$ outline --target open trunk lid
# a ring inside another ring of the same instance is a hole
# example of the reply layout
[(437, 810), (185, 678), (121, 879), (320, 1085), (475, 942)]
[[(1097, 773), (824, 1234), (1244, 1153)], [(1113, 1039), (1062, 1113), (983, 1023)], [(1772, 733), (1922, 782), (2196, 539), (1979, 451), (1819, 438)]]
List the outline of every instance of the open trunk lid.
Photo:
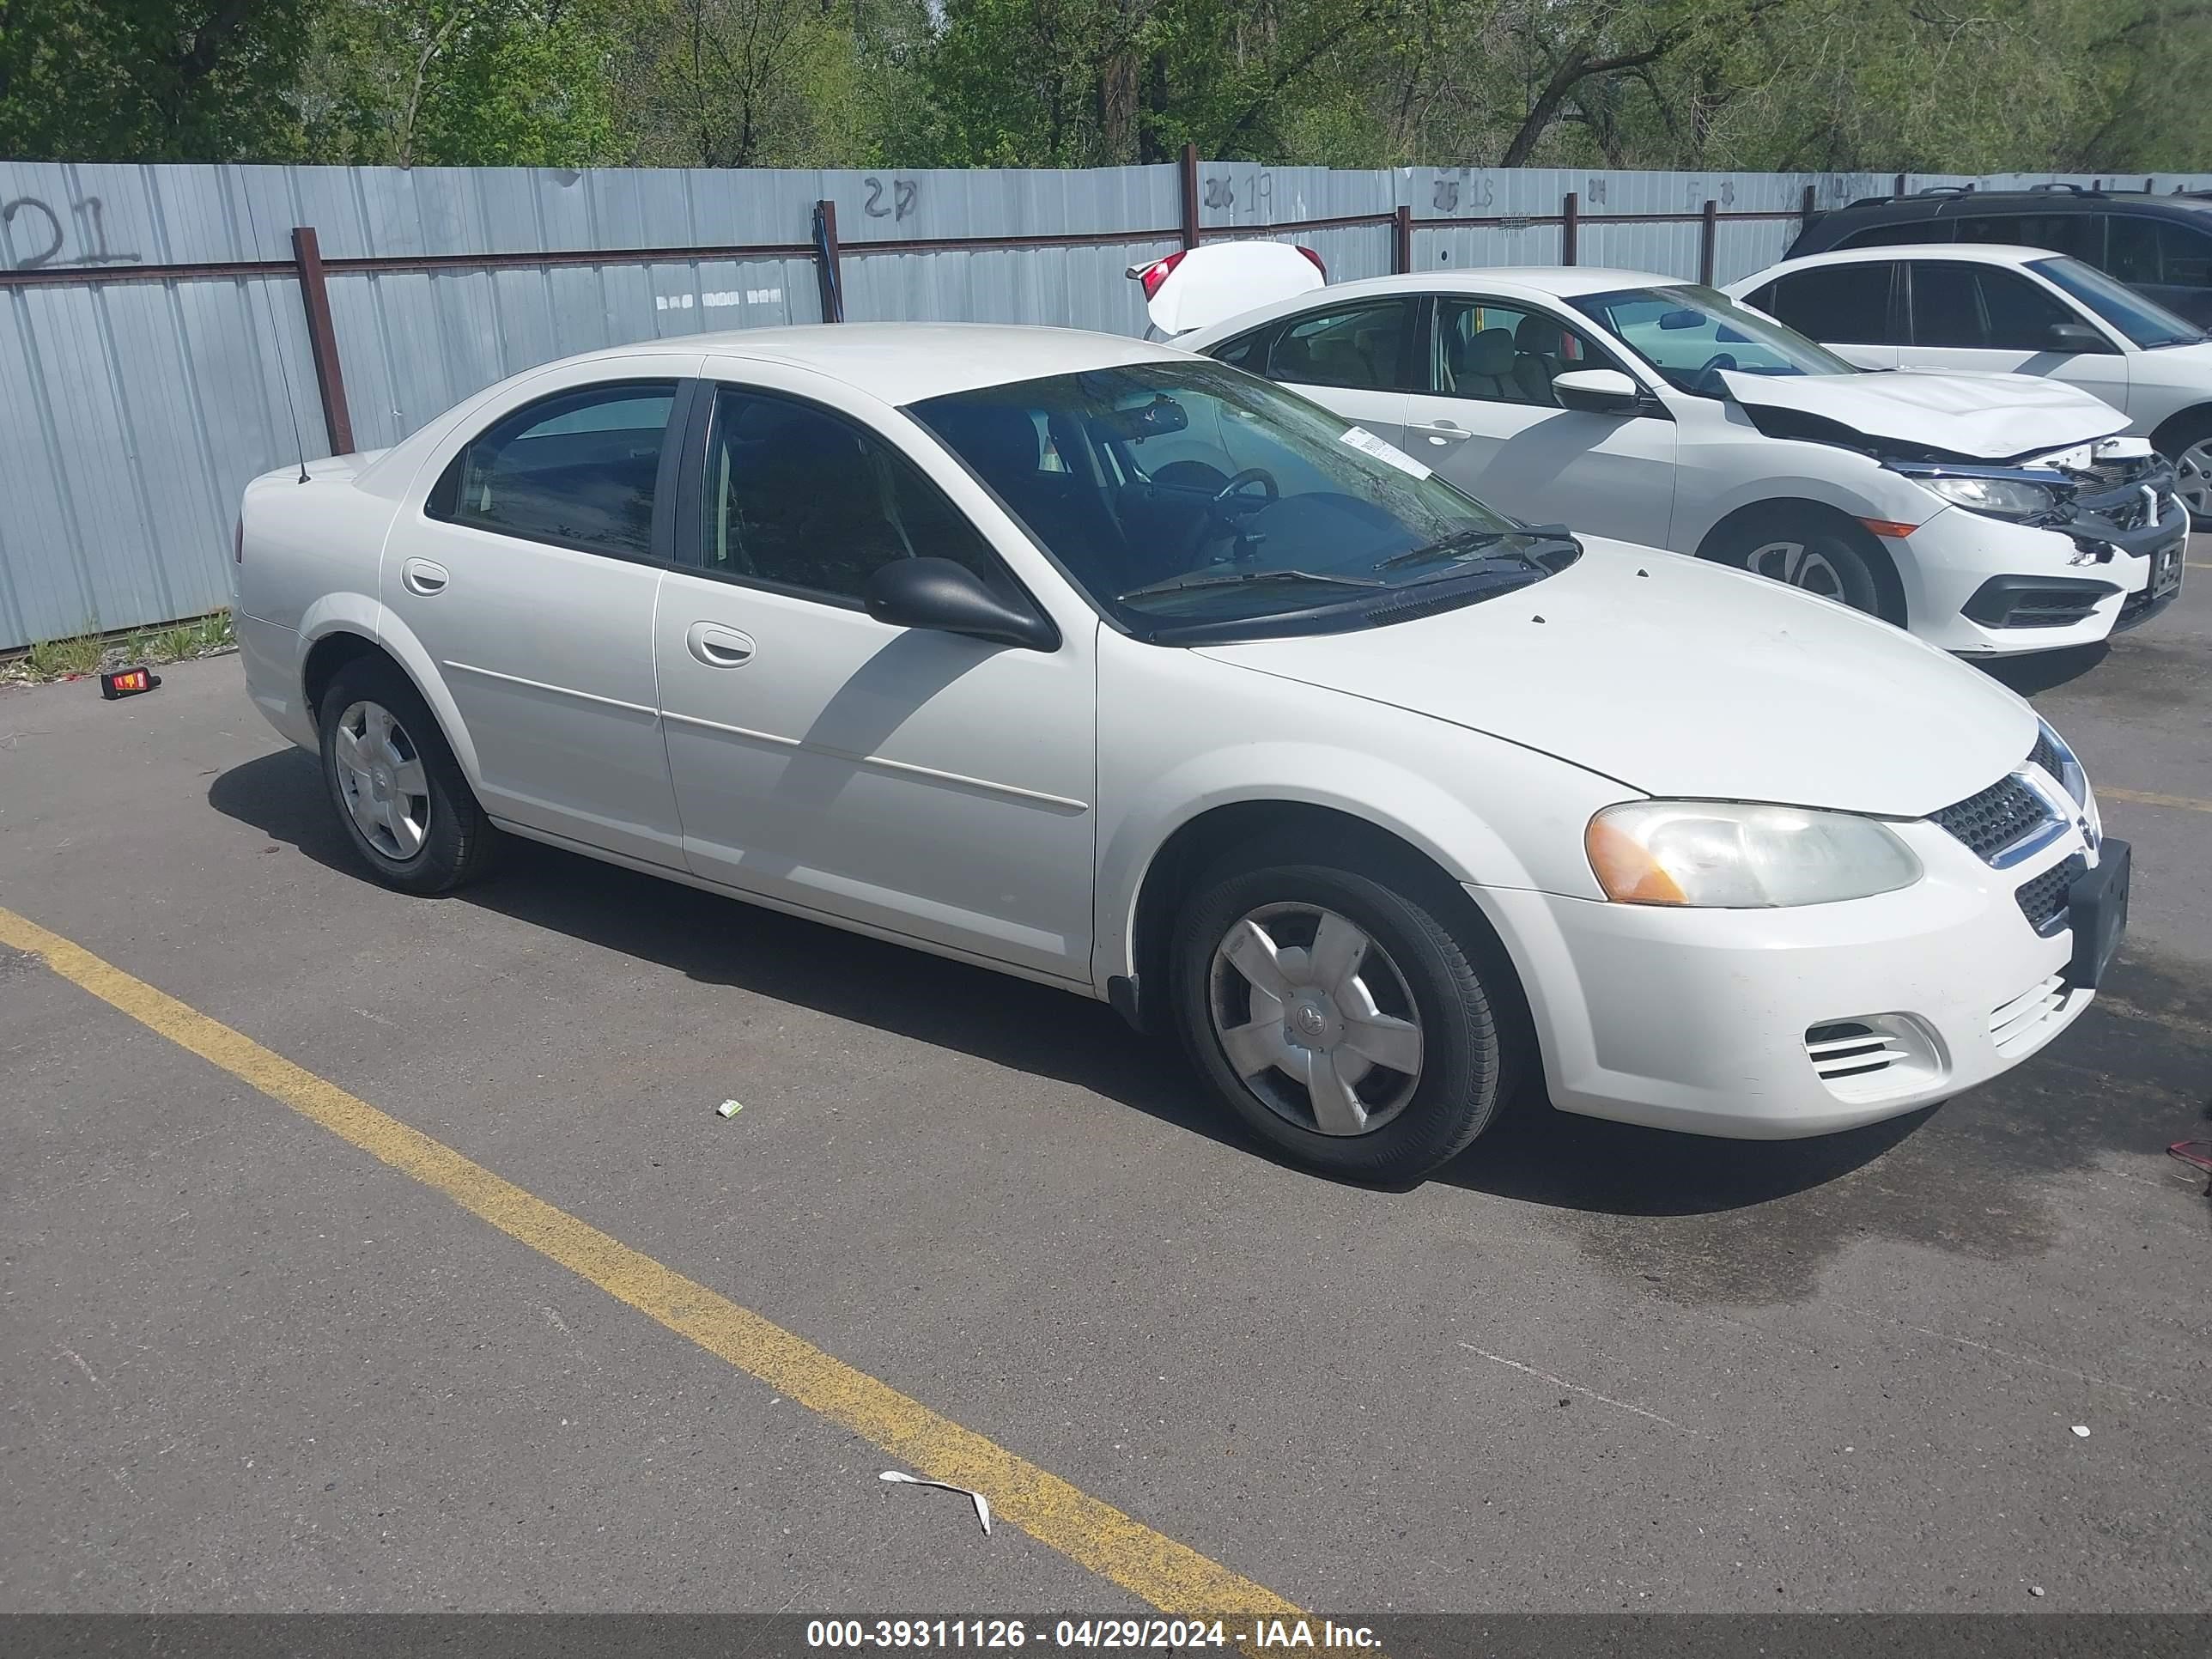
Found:
[(1172, 337), (1324, 286), (1328, 279), (1315, 254), (1293, 244), (1267, 241), (1223, 241), (1178, 252), (1130, 268), (1128, 276), (1144, 284), (1151, 323), (1164, 335)]

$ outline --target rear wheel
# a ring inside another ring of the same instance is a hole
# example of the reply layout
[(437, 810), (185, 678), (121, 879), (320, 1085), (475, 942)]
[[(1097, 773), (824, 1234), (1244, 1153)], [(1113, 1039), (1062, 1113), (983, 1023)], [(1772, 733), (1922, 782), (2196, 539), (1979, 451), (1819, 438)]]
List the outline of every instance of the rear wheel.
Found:
[(1725, 532), (1708, 551), (1706, 556), (1877, 617), (1884, 614), (1881, 577), (1866, 550), (1839, 529), (1815, 523), (1796, 522), (1778, 518), (1747, 523)]
[(380, 880), (398, 890), (428, 896), (449, 891), (481, 874), (492, 855), (496, 833), (481, 809), (428, 706), (405, 675), (381, 656), (363, 656), (342, 667), (324, 695), (319, 716), (323, 772), (329, 796), (356, 851)]
[(1426, 885), (1395, 871), (1369, 874), (1326, 863), (1279, 860), (1262, 854), (1218, 865), (1201, 879), (1179, 921), (1173, 945), (1171, 989), (1183, 1038), (1196, 1063), (1230, 1107), (1259, 1134), (1297, 1160), (1335, 1175), (1385, 1182), (1419, 1179), (1460, 1151), (1490, 1123), (1499, 1104), (1505, 1054), (1492, 995)]

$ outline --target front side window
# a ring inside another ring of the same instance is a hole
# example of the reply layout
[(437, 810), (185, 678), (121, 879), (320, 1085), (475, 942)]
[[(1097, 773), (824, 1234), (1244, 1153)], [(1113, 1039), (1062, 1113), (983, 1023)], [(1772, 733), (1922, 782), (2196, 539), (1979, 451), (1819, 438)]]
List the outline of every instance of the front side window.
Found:
[(1488, 401), (1559, 407), (1553, 383), (1558, 374), (1574, 368), (1612, 366), (1582, 335), (1543, 311), (1480, 298), (1443, 297), (1438, 300), (1429, 372), (1431, 387), (1439, 393)]
[(1302, 316), (1285, 325), (1274, 335), (1264, 369), (1268, 379), (1295, 383), (1358, 389), (1404, 390), (1408, 383), (1403, 370), (1406, 342), (1413, 307), (1411, 301), (1389, 301), (1343, 307)]
[(577, 389), (538, 401), (495, 423), (462, 449), (434, 489), (426, 508), (431, 517), (497, 533), (616, 556), (643, 559), (652, 557), (654, 499), (667, 423), (675, 397), (674, 382), (629, 382)]
[(1894, 343), (1889, 321), (1893, 262), (1864, 262), (1819, 266), (1783, 276), (1751, 296), (1751, 303), (1808, 337), (1827, 343), (1858, 344)]
[[(2035, 270), (2088, 307), (2138, 347), (2147, 349), (2196, 343), (2206, 337), (2197, 326), (2106, 274), (2075, 260), (2061, 258), (2036, 262)], [(2116, 244), (2121, 222), (2115, 221)]]
[(2101, 266), (2123, 283), (2193, 288), (2212, 287), (2212, 234), (2191, 224), (2136, 215), (2120, 214), (2112, 216), (2108, 254)]
[(1803, 335), (1742, 307), (1711, 288), (1686, 284), (1661, 288), (1640, 288), (1577, 296), (1571, 302), (1678, 388), (1696, 396), (1725, 397), (1722, 370), (1773, 376), (1845, 374), (1863, 372)]
[(2039, 351), (2051, 349), (2052, 327), (2078, 319), (2063, 302), (2018, 274), (2002, 268), (1984, 266), (1977, 274), (1987, 323), (1988, 343), (1995, 349)]
[(1182, 641), (1374, 625), (1399, 589), (1422, 585), (1441, 610), (1540, 580), (1575, 550), (1555, 538), (1537, 538), (1444, 483), (1426, 466), (1345, 419), (1267, 382), (1211, 362), (1148, 362), (984, 388), (926, 400), (908, 410), (989, 487), (1101, 611), (1142, 639)]
[(726, 386), (717, 394), (705, 465), (702, 546), (679, 550), (679, 556), (717, 576), (848, 603), (860, 601), (871, 575), (890, 562), (911, 557), (948, 558), (966, 566), (995, 590), (1011, 595), (1012, 580), (975, 526), (904, 457), (851, 422), (807, 403)]

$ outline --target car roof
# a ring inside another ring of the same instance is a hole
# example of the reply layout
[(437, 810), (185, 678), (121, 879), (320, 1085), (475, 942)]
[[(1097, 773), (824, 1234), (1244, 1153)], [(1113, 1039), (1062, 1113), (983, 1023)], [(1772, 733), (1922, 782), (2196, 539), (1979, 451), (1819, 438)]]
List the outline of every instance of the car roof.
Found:
[(898, 406), (945, 394), (1054, 375), (1146, 362), (1187, 360), (1187, 353), (1133, 338), (1066, 328), (980, 324), (878, 323), (782, 326), (677, 336), (585, 355), (579, 362), (654, 355), (708, 355), (812, 370)]
[(1891, 214), (1899, 218), (1948, 216), (1993, 205), (2011, 209), (2178, 213), (2187, 216), (2212, 210), (2212, 201), (2200, 194), (2085, 190), (1946, 190), (1901, 197), (1864, 197), (1823, 213), (1823, 217), (1844, 215), (1872, 218)]
[(2019, 267), (2033, 262), (2070, 257), (2049, 248), (1986, 243), (1937, 242), (1894, 245), (1826, 251), (1790, 257), (1768, 270), (1779, 270), (1784, 265), (1792, 270), (1816, 264), (1844, 264), (1899, 260), (1968, 262)]
[(1308, 301), (1333, 296), (1404, 292), (1420, 293), (1467, 291), (1492, 292), (1514, 289), (1559, 297), (1571, 297), (1627, 288), (1662, 286), (1669, 288), (1692, 285), (1689, 279), (1647, 271), (1609, 267), (1530, 265), (1525, 266), (1440, 267), (1423, 271), (1337, 283), (1297, 298)]

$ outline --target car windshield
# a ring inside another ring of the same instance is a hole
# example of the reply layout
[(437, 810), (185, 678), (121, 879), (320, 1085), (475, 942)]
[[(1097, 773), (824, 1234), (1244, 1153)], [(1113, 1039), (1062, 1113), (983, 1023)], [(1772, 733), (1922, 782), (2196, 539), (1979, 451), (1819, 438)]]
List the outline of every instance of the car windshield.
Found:
[(1540, 580), (1578, 551), (1562, 530), (1531, 531), (1470, 498), (1376, 435), (1270, 383), (1211, 361), (1143, 362), (1003, 385), (925, 400), (908, 410), (988, 486), (1102, 611), (1139, 637), (1166, 642), (1340, 629), (1390, 621), (1391, 592), (1412, 586), (1432, 586), (1437, 610)]
[(1830, 375), (1865, 372), (1795, 331), (1747, 309), (1712, 288), (1687, 285), (1631, 289), (1573, 297), (1574, 306), (1607, 329), (1680, 391), (1717, 398), (1727, 395), (1717, 373), (1727, 369), (1771, 376)]
[(2093, 266), (2074, 258), (2063, 257), (2034, 261), (2030, 267), (2069, 294), (2140, 348), (2148, 349), (2197, 343), (2207, 337), (2203, 331)]

